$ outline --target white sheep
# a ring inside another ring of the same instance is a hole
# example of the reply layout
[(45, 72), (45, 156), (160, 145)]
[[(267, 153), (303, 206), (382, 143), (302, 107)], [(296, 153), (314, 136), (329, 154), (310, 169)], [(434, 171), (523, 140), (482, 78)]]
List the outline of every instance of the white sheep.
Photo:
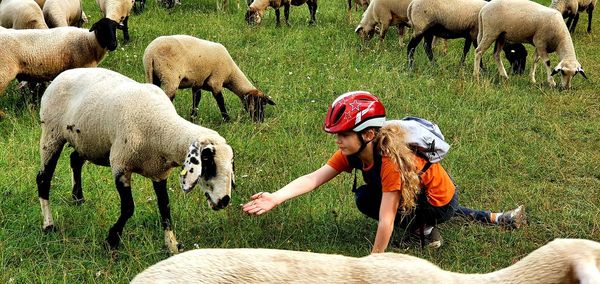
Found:
[(366, 10), (363, 14), (360, 22), (355, 31), (363, 40), (367, 39), (371, 39), (377, 27), (379, 27), (380, 42), (383, 42), (389, 26), (397, 26), (398, 30), (400, 47), (403, 46), (402, 38), (404, 34), (404, 28), (408, 26), (407, 8), (412, 0), (373, 0), (368, 6)]
[(86, 20), (85, 15), (82, 9), (82, 4), (80, 0), (47, 0), (44, 5), (43, 10), (44, 18), (49, 28), (71, 26), (81, 27)]
[(259, 24), (261, 21), (265, 11), (270, 6), (275, 10), (276, 20), (276, 26), (280, 26), (280, 13), (279, 9), (282, 5), (284, 8), (284, 14), (286, 25), (290, 26), (289, 25), (289, 13), (290, 5), (298, 6), (302, 5), (306, 3), (309, 9), (310, 17), (309, 24), (315, 24), (316, 20), (317, 0), (254, 0), (249, 6), (245, 16), (246, 21), (250, 24)]
[(233, 184), (233, 150), (217, 132), (191, 123), (177, 115), (175, 108), (160, 88), (150, 84), (141, 84), (116, 72), (100, 68), (79, 68), (63, 72), (53, 80), (42, 97), (40, 108), (40, 117), (42, 129), (40, 144), (41, 168), (37, 177), (38, 193), (42, 210), (44, 231), (52, 230), (54, 225), (49, 205), (49, 193), (52, 177), (65, 142), (74, 148), (70, 161), (73, 172), (73, 198), (78, 202), (82, 202), (81, 169), (86, 160), (98, 165), (110, 166), (121, 201), (121, 215), (109, 231), (106, 241), (109, 249), (116, 249), (124, 226), (135, 210), (130, 184), (132, 172), (152, 179), (156, 195), (167, 247), (171, 253), (178, 253), (179, 246), (172, 228), (166, 182), (173, 168), (181, 165), (180, 181), (183, 191), (190, 192), (198, 182), (213, 210), (222, 209), (228, 205)]
[(421, 39), (425, 38), (424, 48), (429, 59), (433, 63), (432, 41), (434, 36), (448, 39), (457, 38), (465, 38), (462, 57), (460, 63), (463, 64), (472, 43), (477, 42), (478, 26), (478, 14), (481, 9), (487, 2), (483, 0), (413, 0), (407, 8), (407, 16), (413, 30), (413, 35), (408, 45), (407, 50), (408, 63), (409, 67), (413, 66), (414, 58), (414, 52)]
[(193, 100), (191, 116), (194, 120), (197, 115), (197, 110), (201, 97), (201, 90), (211, 91), (217, 103), (224, 120), (229, 120), (222, 93), (224, 87), (230, 90), (240, 98), (244, 106), (254, 120), (260, 121), (264, 120), (264, 104), (274, 104), (270, 97), (255, 88), (233, 60), (224, 46), (220, 44), (186, 35), (159, 36), (149, 44), (145, 50), (143, 57), (143, 61), (146, 77), (146, 82), (161, 86), (169, 98), (173, 101), (177, 89), (192, 88)]
[(567, 18), (567, 22), (566, 24), (569, 29), (571, 33), (573, 33), (579, 19), (579, 13), (586, 11), (588, 15), (588, 25), (587, 32), (591, 34), (591, 28), (593, 11), (597, 3), (597, 0), (552, 0), (550, 7), (558, 10), (562, 14), (564, 18)]
[(21, 29), (46, 29), (48, 28), (44, 20), (44, 17), (41, 9), (35, 1), (31, 0), (0, 0), (0, 25), (6, 28)]
[(130, 37), (128, 27), (128, 19), (130, 15), (134, 5), (134, 0), (96, 0), (96, 1), (105, 17), (113, 20), (121, 24), (120, 28), (123, 32), (123, 36), (125, 41), (129, 41)]
[(600, 283), (600, 243), (594, 241), (579, 239), (555, 239), (509, 267), (488, 274), (463, 274), (446, 271), (426, 260), (404, 254), (390, 253), (373, 254), (359, 258), (328, 254), (270, 249), (199, 249), (186, 252), (169, 258), (149, 267), (134, 278), (130, 283), (323, 283), (405, 283), (409, 284), (436, 283), (469, 283), (473, 284), (488, 283), (556, 284), (561, 283)]
[(0, 41), (3, 45), (0, 49), (0, 94), (2, 94), (10, 82), (15, 79), (37, 82), (43, 82), (51, 80), (64, 70), (80, 67), (95, 67), (104, 57), (107, 51), (114, 51), (117, 45), (115, 33), (117, 22), (104, 18), (93, 24), (90, 30), (72, 27), (67, 27), (39, 30), (7, 30), (0, 32)]
[[(474, 69), (473, 74), (475, 78), (479, 78), (481, 60), (484, 52), (496, 41), (494, 56), (501, 77), (508, 78), (499, 54), (506, 40), (515, 43), (529, 43), (535, 45), (535, 51), (533, 55), (533, 67), (530, 74), (530, 81), (535, 84), (535, 69), (538, 61), (541, 57), (547, 70), (547, 80), (551, 87), (557, 86), (552, 76), (560, 71), (562, 77), (561, 84), (563, 88), (570, 88), (572, 77), (578, 73), (587, 79), (581, 65), (577, 60), (571, 37), (560, 13), (556, 10), (528, 0), (494, 0), (483, 7), (479, 14), (479, 22), (478, 45), (475, 52)], [(548, 54), (555, 51), (559, 54), (560, 61), (553, 71), (550, 66), (550, 60)]]

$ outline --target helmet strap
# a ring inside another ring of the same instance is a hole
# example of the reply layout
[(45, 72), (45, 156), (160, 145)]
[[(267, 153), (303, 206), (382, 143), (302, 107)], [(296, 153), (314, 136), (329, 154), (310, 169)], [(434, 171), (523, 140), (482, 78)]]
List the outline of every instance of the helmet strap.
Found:
[(362, 138), (362, 133), (357, 133), (359, 140), (361, 144), (360, 148), (354, 153), (350, 155), (353, 155), (358, 156), (366, 147), (367, 145), (375, 139), (371, 139), (370, 141), (366, 141), (366, 143), (363, 137)]

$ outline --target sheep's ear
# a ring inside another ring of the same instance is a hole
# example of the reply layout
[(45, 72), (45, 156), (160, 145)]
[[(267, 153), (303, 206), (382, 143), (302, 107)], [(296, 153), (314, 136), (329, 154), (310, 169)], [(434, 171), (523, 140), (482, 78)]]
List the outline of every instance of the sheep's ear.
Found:
[(357, 26), (355, 30), (355, 33), (358, 33), (362, 31), (363, 29), (363, 27), (361, 26)]
[(202, 148), (200, 158), (201, 156), (201, 160), (203, 167), (203, 171), (201, 175), (205, 180), (207, 180), (215, 176), (216, 176), (216, 165), (214, 160), (216, 151), (214, 145), (210, 144), (208, 144)]
[(202, 166), (200, 154), (200, 148), (199, 143), (196, 141), (190, 145), (187, 155), (182, 167), (179, 178), (181, 187), (184, 192), (190, 192), (194, 188), (202, 174)]
[(582, 67), (578, 67), (576, 71), (576, 74), (579, 73), (587, 80), (588, 79), (584, 72), (583, 68)]
[(558, 67), (556, 68), (552, 71), (551, 76), (554, 76), (555, 75), (563, 69)]
[(264, 96), (264, 99), (265, 97), (267, 103), (270, 105), (275, 105), (274, 100), (273, 102), (272, 97), (268, 96)]

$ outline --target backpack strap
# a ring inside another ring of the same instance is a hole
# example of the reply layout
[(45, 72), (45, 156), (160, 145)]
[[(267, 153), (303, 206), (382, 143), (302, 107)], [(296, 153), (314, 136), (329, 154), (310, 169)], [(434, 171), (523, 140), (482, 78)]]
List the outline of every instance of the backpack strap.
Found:
[(418, 173), (419, 177), (420, 176), (423, 174), (429, 169), (432, 164), (429, 160), (425, 154), (420, 151), (415, 151), (416, 155), (422, 158), (427, 161), (425, 165), (423, 167)]

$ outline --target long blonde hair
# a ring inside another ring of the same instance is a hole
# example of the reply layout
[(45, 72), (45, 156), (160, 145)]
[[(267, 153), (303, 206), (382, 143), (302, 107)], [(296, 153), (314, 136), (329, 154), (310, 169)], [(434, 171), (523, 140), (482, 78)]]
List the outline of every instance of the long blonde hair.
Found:
[(403, 128), (397, 125), (389, 124), (381, 128), (378, 133), (377, 144), (381, 155), (389, 157), (394, 163), (401, 174), (401, 196), (400, 207), (403, 214), (409, 214), (416, 207), (416, 197), (420, 190), (420, 181), (417, 171), (418, 171), (413, 152), (405, 142), (407, 133)]

